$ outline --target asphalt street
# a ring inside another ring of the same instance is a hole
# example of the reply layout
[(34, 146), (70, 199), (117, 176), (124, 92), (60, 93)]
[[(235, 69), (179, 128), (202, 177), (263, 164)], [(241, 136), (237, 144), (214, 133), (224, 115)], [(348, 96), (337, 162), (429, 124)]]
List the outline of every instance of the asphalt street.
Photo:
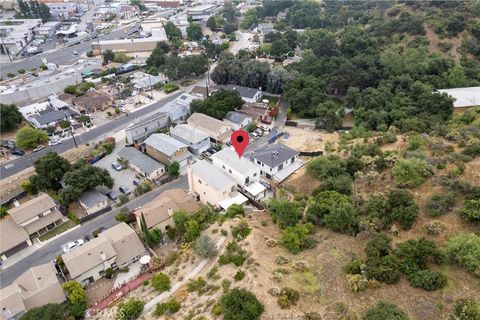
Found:
[[(78, 145), (84, 144), (91, 141), (98, 140), (113, 132), (116, 132), (124, 128), (136, 118), (144, 116), (155, 111), (160, 107), (178, 97), (183, 92), (179, 92), (167, 97), (137, 111), (129, 113), (129, 114), (113, 120), (99, 127), (94, 128), (80, 135), (76, 135), (75, 138)], [(9, 162), (3, 164), (0, 170), (0, 179), (4, 179), (32, 166), (36, 159), (37, 159), (49, 151), (54, 151), (58, 153), (62, 153), (75, 147), (72, 137), (68, 139), (63, 140), (61, 144), (54, 146), (48, 147), (41, 151), (36, 153), (30, 153)]]
[[(11, 63), (3, 63), (0, 68), (0, 75), (4, 78), (7, 73), (10, 72), (16, 73), (20, 69), (29, 70), (33, 68), (37, 68), (43, 63), (41, 59), (45, 58), (49, 62), (55, 63), (58, 65), (70, 65), (80, 58), (81, 54), (85, 53), (91, 49), (91, 43), (97, 41), (97, 39), (93, 39), (70, 47), (62, 47), (50, 52), (46, 52)], [(121, 27), (109, 33), (105, 34), (99, 36), (98, 40), (107, 40), (118, 39), (125, 36), (127, 33), (138, 29), (140, 25), (136, 24), (132, 26)], [(73, 51), (77, 51), (78, 55), (73, 55)]]
[(7, 269), (0, 271), (0, 288), (4, 288), (13, 282), (17, 278), (31, 267), (45, 263), (55, 259), (58, 255), (63, 253), (62, 246), (67, 242), (78, 239), (83, 239), (85, 235), (90, 235), (100, 227), (109, 228), (119, 223), (115, 219), (115, 215), (119, 213), (120, 209), (125, 206), (132, 210), (142, 206), (151, 201), (163, 191), (176, 188), (188, 189), (188, 180), (187, 176), (180, 176), (180, 178), (162, 186), (140, 197), (135, 199), (123, 206), (106, 213), (82, 225), (81, 227), (63, 235), (45, 245)]

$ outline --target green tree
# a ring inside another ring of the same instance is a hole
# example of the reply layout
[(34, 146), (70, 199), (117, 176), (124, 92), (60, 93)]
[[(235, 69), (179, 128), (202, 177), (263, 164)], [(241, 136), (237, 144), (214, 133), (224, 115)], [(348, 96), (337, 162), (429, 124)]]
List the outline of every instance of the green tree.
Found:
[(402, 228), (406, 230), (410, 229), (415, 221), (418, 214), (418, 207), (415, 203), (412, 195), (408, 191), (399, 189), (392, 189), (389, 193), (387, 199), (387, 214), (383, 218), (384, 222), (388, 224), (395, 220), (399, 222)]
[(278, 94), (283, 93), (283, 89), (285, 84), (289, 82), (294, 80), (298, 75), (298, 73), (294, 71), (286, 71), (283, 67), (279, 67), (272, 70), (268, 73), (267, 79), (266, 90), (271, 93)]
[(48, 139), (47, 133), (41, 130), (36, 129), (29, 127), (24, 127), (17, 131), (16, 136), (16, 143), (18, 147), (27, 149), (36, 147), (40, 144), (45, 143)]
[(178, 210), (173, 213), (172, 218), (175, 224), (175, 228), (176, 228), (178, 234), (182, 235), (185, 234), (187, 221), (189, 220), (189, 213), (183, 210)]
[(421, 185), (426, 179), (428, 177), (432, 175), (431, 169), (428, 163), (424, 160), (416, 158), (410, 158), (397, 161), (392, 169), (392, 174), (395, 180), (400, 186), (405, 187), (417, 187)]
[(329, 214), (324, 215), (323, 221), (326, 227), (334, 231), (354, 235), (358, 232), (358, 220), (355, 209), (352, 204), (348, 203), (344, 203), (334, 207)]
[(67, 295), (67, 308), (70, 314), (76, 317), (83, 317), (86, 309), (88, 308), (87, 299), (86, 293), (82, 286), (77, 282), (73, 281), (69, 281), (65, 283), (62, 286), (65, 291)]
[(163, 235), (160, 229), (156, 228), (155, 228), (148, 233), (150, 233), (150, 237), (151, 241), (155, 244), (157, 244), (161, 243), (163, 239)]
[(272, 42), (270, 53), (275, 57), (278, 58), (285, 56), (290, 50), (286, 41), (287, 40), (280, 39)]
[(190, 105), (191, 112), (203, 113), (215, 118), (219, 119), (223, 119), (227, 113), (241, 107), (243, 105), (243, 101), (238, 92), (237, 91), (222, 90), (215, 92), (203, 100), (193, 100)]
[(245, 214), (245, 210), (243, 206), (241, 205), (236, 204), (231, 204), (227, 210), (226, 215), (226, 216), (230, 218), (233, 218), (237, 216), (244, 216)]
[(328, 57), (334, 55), (337, 49), (336, 41), (336, 37), (332, 32), (325, 29), (315, 29), (313, 30), (308, 30), (300, 35), (300, 39), (299, 39), (302, 49), (311, 49), (317, 57)]
[(188, 39), (193, 41), (197, 41), (201, 40), (203, 36), (201, 24), (191, 22), (187, 28), (187, 33)]
[(144, 308), (144, 303), (141, 301), (137, 299), (131, 298), (126, 302), (120, 303), (118, 306), (118, 311), (116, 314), (116, 319), (119, 320), (133, 320), (138, 318), (141, 314)]
[(364, 320), (408, 320), (409, 318), (407, 314), (396, 306), (397, 305), (392, 304), (382, 301), (381, 301), (374, 306), (369, 309), (362, 318)]
[(336, 191), (330, 191), (323, 191), (316, 193), (310, 201), (306, 214), (307, 220), (319, 226), (324, 225), (324, 219), (326, 215), (331, 215), (337, 208), (341, 209), (350, 205), (351, 207), (351, 201), (349, 197)]
[(21, 114), (16, 106), (12, 104), (0, 104), (0, 132), (3, 133), (17, 128), (18, 126), (22, 121), (22, 114)]
[(147, 246), (151, 246), (153, 242), (151, 236), (151, 235), (148, 229), (143, 212), (142, 211), (140, 222), (140, 227), (143, 234), (143, 238)]
[(163, 315), (170, 315), (174, 314), (180, 310), (181, 306), (181, 304), (172, 297), (166, 302), (162, 303), (158, 303), (155, 308), (154, 313), (155, 316), (159, 317)]
[(215, 256), (217, 253), (217, 249), (215, 244), (212, 240), (208, 235), (202, 235), (196, 240), (195, 247), (195, 252), (200, 256), (204, 258), (209, 258)]
[(248, 9), (244, 14), (243, 19), (241, 24), (241, 28), (245, 30), (247, 30), (254, 26), (258, 23), (257, 10), (256, 8), (250, 8), (252, 9)]
[(38, 190), (45, 191), (49, 189), (58, 190), (62, 187), (61, 186), (60, 182), (63, 178), (64, 174), (70, 170), (71, 168), (70, 162), (56, 153), (57, 152), (48, 151), (47, 153), (35, 161), (34, 165), (35, 171), (37, 177), (35, 179), (34, 176), (30, 177), (30, 182), (34, 183), (34, 187)]
[(171, 286), (170, 278), (165, 274), (163, 273), (158, 273), (154, 275), (153, 275), (151, 279), (151, 283), (152, 287), (160, 293), (170, 290)]
[(281, 242), (284, 247), (292, 253), (296, 254), (304, 250), (311, 249), (316, 245), (316, 241), (309, 235), (314, 231), (314, 226), (310, 223), (303, 225), (298, 225), (285, 228), (282, 232)]
[(116, 52), (114, 55), (113, 61), (117, 63), (127, 63), (130, 59), (131, 61), (131, 57), (127, 56), (124, 52)]
[(65, 305), (61, 304), (56, 304), (50, 303), (45, 305), (28, 310), (25, 314), (22, 315), (21, 320), (62, 320), (66, 319), (66, 314)]
[(217, 25), (216, 20), (214, 16), (210, 16), (206, 23), (206, 25), (209, 29), (210, 28), (211, 31), (215, 32), (217, 29)]
[(167, 168), (168, 175), (172, 177), (175, 177), (179, 175), (180, 166), (178, 162), (176, 161), (175, 161), (171, 163)]
[(340, 114), (338, 105), (330, 100), (319, 104), (316, 113), (317, 118), (316, 119), (316, 125), (330, 132), (341, 128), (343, 124), (343, 119)]
[(115, 55), (111, 49), (108, 49), (102, 52), (103, 60), (104, 64), (108, 64), (110, 62), (114, 60)]
[(195, 220), (188, 220), (186, 223), (185, 228), (185, 232), (184, 237), (186, 241), (191, 242), (198, 238), (200, 236), (200, 232), (201, 232), (199, 223)]
[(180, 29), (177, 27), (176, 27), (174, 23), (170, 21), (168, 21), (164, 26), (165, 31), (167, 36), (169, 40), (180, 39), (182, 38), (182, 34)]
[(166, 61), (166, 55), (170, 50), (169, 44), (164, 41), (160, 41), (162, 42), (157, 42), (155, 49), (152, 51), (149, 57), (146, 61), (146, 63), (149, 68), (149, 69), (155, 67), (156, 68), (156, 72), (158, 75), (158, 68), (162, 68)]
[(225, 320), (256, 320), (260, 319), (264, 311), (264, 307), (262, 303), (258, 301), (258, 300), (254, 294), (244, 289), (240, 288), (233, 288), (226, 293), (221, 297), (220, 304), (223, 315)]
[(70, 85), (64, 88), (64, 92), (69, 94), (76, 95), (77, 93), (77, 91), (76, 86), (72, 85)]
[(0, 206), (0, 219), (2, 219), (6, 216), (8, 215), (8, 209), (6, 207), (2, 206)]
[(272, 217), (274, 221), (279, 224), (280, 228), (284, 228), (295, 225), (298, 223), (300, 216), (300, 212), (298, 207), (295, 203), (283, 198), (279, 200), (272, 199), (268, 204), (268, 211)]

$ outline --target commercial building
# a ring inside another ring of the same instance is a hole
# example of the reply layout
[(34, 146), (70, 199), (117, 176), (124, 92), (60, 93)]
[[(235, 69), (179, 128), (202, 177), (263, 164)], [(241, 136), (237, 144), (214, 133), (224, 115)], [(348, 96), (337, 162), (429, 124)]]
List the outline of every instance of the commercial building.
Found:
[(167, 128), (169, 121), (169, 117), (168, 113), (163, 112), (159, 112), (152, 115), (146, 116), (137, 120), (136, 120), (125, 129), (126, 139), (126, 145), (139, 145), (153, 133), (157, 131), (162, 129)]
[(42, 19), (0, 19), (0, 36), (1, 40), (0, 45), (0, 53), (7, 54), (16, 55), (33, 39), (35, 30), (42, 25)]
[(163, 41), (167, 41), (166, 37), (162, 36), (154, 36), (146, 38), (130, 39), (122, 39), (106, 40), (102, 40), (98, 42), (92, 42), (92, 50), (96, 52), (103, 52), (108, 49), (114, 52), (124, 52), (128, 53), (135, 52), (150, 52), (154, 50), (158, 42)]
[(221, 9), (217, 5), (213, 4), (204, 4), (206, 5), (201, 5), (193, 7), (187, 9), (187, 14), (189, 18), (193, 21), (198, 22), (206, 22), (210, 16), (212, 16)]

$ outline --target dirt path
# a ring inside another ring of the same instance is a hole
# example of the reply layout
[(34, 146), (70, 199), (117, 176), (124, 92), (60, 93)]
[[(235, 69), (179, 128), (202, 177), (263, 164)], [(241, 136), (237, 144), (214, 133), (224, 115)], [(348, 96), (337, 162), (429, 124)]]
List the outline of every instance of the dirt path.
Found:
[[(200, 273), (207, 264), (218, 257), (214, 257), (212, 258), (208, 258), (203, 260), (190, 272), (185, 276), (183, 281), (178, 282), (174, 284), (170, 290), (159, 295), (145, 304), (142, 314), (146, 315), (152, 312), (156, 305), (158, 303), (166, 299), (175, 293), (179, 288), (187, 283), (191, 279)], [(216, 246), (218, 251), (222, 247), (227, 237), (221, 237), (217, 242)], [(219, 256), (221, 253), (219, 251)]]

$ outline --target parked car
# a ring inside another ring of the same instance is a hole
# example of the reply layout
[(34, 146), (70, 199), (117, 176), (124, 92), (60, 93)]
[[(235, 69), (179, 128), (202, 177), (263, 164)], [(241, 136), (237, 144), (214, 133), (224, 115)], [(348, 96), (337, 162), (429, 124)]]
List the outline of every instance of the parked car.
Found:
[(131, 191), (127, 186), (120, 186), (119, 189), (119, 191), (123, 193), (128, 195), (129, 193), (130, 195)]
[(5, 148), (10, 149), (12, 150), (16, 148), (16, 145), (14, 141), (4, 140), (3, 139), (0, 146)]
[(23, 150), (19, 149), (15, 149), (11, 150), (11, 154), (13, 155), (22, 156), (26, 153)]
[(126, 108), (122, 107), (121, 106), (120, 111), (123, 113), (127, 113), (127, 112)]
[(116, 162), (113, 162), (111, 165), (113, 169), (117, 170), (115, 171), (119, 171), (123, 170), (123, 166), (120, 164)]
[(61, 272), (62, 274), (61, 269), (56, 260), (51, 260), (51, 262), (53, 265), (55, 269), (57, 274), (61, 274)]
[(77, 240), (68, 242), (68, 243), (63, 246), (63, 252), (66, 253), (84, 244), (84, 240), (83, 239), (79, 239)]
[(59, 139), (52, 139), (54, 140), (50, 140), (48, 144), (50, 146), (52, 146), (57, 145), (61, 143), (61, 140)]
[(135, 186), (139, 186), (141, 183), (142, 182), (138, 179), (135, 179), (134, 178), (133, 183)]
[[(78, 52), (77, 51), (73, 51), (73, 55), (78, 55)], [(77, 44), (76, 42), (75, 44)]]
[(44, 145), (38, 145), (37, 148), (34, 149), (33, 152), (38, 152), (46, 148), (45, 147)]
[(110, 191), (105, 194), (107, 197), (108, 198), (111, 200), (116, 200), (117, 198), (117, 194), (114, 192), (112, 191)]

